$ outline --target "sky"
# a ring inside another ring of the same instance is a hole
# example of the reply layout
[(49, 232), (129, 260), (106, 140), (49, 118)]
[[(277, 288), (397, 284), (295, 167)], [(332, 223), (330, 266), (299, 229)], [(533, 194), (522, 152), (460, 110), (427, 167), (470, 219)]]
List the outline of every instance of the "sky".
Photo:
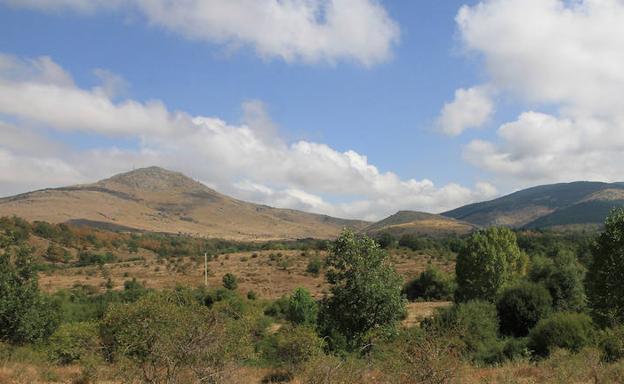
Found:
[(417, 0), (0, 0), (0, 197), (41, 188), (91, 182), (138, 167), (156, 165), (184, 173), (221, 192), (248, 201), (342, 217), (376, 220), (405, 209), (436, 213), (538, 184), (581, 180), (624, 181), (624, 0)]

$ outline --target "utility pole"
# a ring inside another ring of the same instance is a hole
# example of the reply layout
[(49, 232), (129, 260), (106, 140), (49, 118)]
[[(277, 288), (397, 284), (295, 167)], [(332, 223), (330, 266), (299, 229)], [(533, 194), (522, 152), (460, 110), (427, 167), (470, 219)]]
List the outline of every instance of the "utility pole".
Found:
[(208, 275), (207, 256), (207, 252), (205, 252), (204, 255), (204, 283), (207, 288), (208, 285)]

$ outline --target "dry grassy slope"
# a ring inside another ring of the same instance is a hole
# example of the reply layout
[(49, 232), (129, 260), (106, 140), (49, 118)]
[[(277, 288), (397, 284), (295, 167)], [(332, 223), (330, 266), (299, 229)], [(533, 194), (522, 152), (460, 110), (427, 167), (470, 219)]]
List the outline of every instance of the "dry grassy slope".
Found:
[(397, 237), (407, 234), (426, 235), (430, 235), (435, 236), (451, 234), (465, 234), (470, 232), (477, 228), (475, 225), (458, 220), (434, 214), (411, 211), (400, 211), (395, 214), (385, 219), (366, 227), (363, 231), (371, 236), (380, 233), (389, 233)]
[(221, 194), (181, 174), (156, 167), (149, 167), (128, 172), (91, 184), (42, 190), (0, 199), (0, 216), (16, 215), (31, 221), (40, 220), (56, 223), (66, 222), (87, 223), (91, 225), (171, 233), (185, 233), (193, 235), (243, 240), (293, 239), (310, 237), (317, 238), (333, 238), (345, 227), (360, 229), (369, 224), (362, 221), (340, 219), (293, 210), (274, 208), (240, 201)]

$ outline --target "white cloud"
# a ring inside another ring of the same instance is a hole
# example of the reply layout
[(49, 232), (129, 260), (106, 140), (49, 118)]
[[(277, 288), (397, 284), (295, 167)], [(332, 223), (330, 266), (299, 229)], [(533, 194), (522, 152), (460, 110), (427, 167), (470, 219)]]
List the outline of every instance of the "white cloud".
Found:
[(444, 133), (451, 136), (456, 136), (460, 134), (465, 130), (471, 128), (478, 128), (485, 124), (494, 112), (494, 106), (490, 96), (491, 90), (484, 86), (465, 89), (457, 89), (455, 92), (455, 97), (453, 101), (445, 104), (437, 121), (438, 128)]
[[(269, 117), (263, 104), (257, 101), (244, 103), (244, 124), (232, 125), (220, 119), (199, 116), (191, 117), (182, 112), (171, 113), (161, 102), (144, 103), (132, 100), (115, 103), (103, 92), (82, 89), (71, 83), (61, 85), (45, 80), (31, 68), (42, 60), (25, 61), (14, 59), (26, 67), (21, 72), (31, 74), (31, 78), (17, 77), (0, 72), (0, 112), (18, 122), (14, 125), (0, 123), (0, 149), (7, 165), (0, 168), (0, 180), (8, 184), (16, 171), (21, 176), (12, 181), (11, 188), (2, 188), (3, 193), (14, 192), (20, 185), (22, 190), (90, 181), (141, 166), (158, 165), (182, 171), (190, 176), (207, 182), (222, 192), (257, 202), (342, 216), (372, 219), (382, 217), (401, 209), (440, 211), (495, 195), (497, 191), (487, 184), (477, 184), (474, 190), (454, 184), (437, 187), (429, 180), (403, 179), (393, 172), (382, 172), (363, 155), (353, 151), (339, 152), (325, 144), (303, 141), (289, 143), (279, 136), (277, 127)], [(32, 140), (41, 131), (79, 131), (83, 133), (137, 139), (141, 145), (135, 149), (108, 147), (86, 150), (67, 148), (46, 139)], [(35, 127), (29, 130), (17, 128), (26, 126), (23, 121)], [(23, 145), (33, 149), (24, 152)]]
[(584, 179), (612, 181), (621, 180), (624, 173), (624, 162), (618, 161), (624, 154), (624, 70), (624, 3), (620, 0), (486, 0), (476, 5), (462, 7), (456, 19), (466, 50), (479, 53), (483, 57), (492, 86), (534, 106), (533, 110), (520, 114), (517, 120), (502, 125), (498, 130), (498, 142), (474, 141), (467, 146), (465, 156), (470, 162), (510, 180), (517, 185)]
[(145, 17), (149, 23), (189, 38), (225, 45), (231, 48), (246, 45), (253, 47), (261, 57), (282, 59), (288, 62), (299, 61), (309, 63), (325, 62), (332, 63), (341, 60), (355, 61), (367, 66), (386, 61), (391, 57), (393, 47), (399, 40), (399, 27), (377, 0), (184, 0), (180, 1), (164, 0), (134, 0), (124, 1), (80, 0), (0, 0), (12, 6), (48, 11), (72, 10), (84, 13), (93, 13), (99, 10), (116, 10), (123, 12), (137, 11)]

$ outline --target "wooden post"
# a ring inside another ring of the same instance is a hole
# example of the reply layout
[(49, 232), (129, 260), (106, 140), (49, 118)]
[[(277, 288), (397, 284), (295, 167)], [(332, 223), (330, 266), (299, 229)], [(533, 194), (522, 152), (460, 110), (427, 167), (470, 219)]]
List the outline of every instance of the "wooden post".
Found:
[(207, 272), (208, 274), (207, 257), (207, 252), (205, 252), (204, 255), (204, 283), (207, 288), (208, 284), (208, 279)]

